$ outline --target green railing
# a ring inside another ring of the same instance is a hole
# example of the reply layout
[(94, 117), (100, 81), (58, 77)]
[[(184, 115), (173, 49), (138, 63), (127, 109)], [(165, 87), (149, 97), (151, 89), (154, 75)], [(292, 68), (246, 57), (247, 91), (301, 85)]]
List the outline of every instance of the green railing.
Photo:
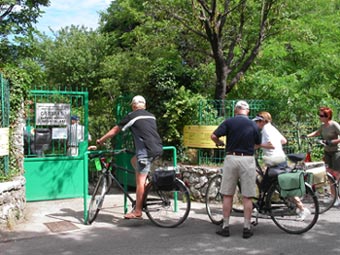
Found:
[[(3, 77), (1, 73), (0, 75), (0, 80), (1, 84), (0, 97), (1, 106), (0, 111), (0, 116), (1, 120), (0, 124), (0, 128), (9, 128), (9, 124), (10, 106), (10, 86), (9, 82), (5, 79)], [(9, 155), (0, 155), (0, 178), (1, 176), (2, 175), (7, 175), (9, 171)]]

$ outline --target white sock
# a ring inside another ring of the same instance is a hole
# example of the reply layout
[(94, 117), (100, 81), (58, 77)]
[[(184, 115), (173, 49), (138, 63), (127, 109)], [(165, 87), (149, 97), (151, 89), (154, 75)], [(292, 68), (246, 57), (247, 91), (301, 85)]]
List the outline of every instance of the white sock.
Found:
[(244, 228), (250, 229), (251, 227), (251, 221), (248, 219), (244, 219)]
[(229, 227), (229, 217), (225, 217), (223, 220), (223, 227), (222, 225), (223, 228), (228, 227)]

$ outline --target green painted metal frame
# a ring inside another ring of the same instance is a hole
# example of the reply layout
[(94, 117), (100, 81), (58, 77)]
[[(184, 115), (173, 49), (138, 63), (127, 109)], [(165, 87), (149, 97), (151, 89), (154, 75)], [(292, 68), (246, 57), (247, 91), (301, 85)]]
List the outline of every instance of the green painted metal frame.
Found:
[[(84, 180), (89, 178), (83, 170), (87, 162), (84, 155), (87, 151), (88, 143), (87, 139), (79, 144), (79, 156), (51, 156), (43, 157), (25, 158), (24, 162), (26, 182), (26, 189), (27, 201), (49, 200), (69, 198), (82, 197), (84, 192)], [(36, 90), (32, 90), (31, 92), (33, 96), (46, 95), (74, 95), (83, 97), (84, 126), (88, 127), (88, 92), (80, 91), (58, 91)], [(84, 137), (88, 137), (88, 129), (85, 127)]]

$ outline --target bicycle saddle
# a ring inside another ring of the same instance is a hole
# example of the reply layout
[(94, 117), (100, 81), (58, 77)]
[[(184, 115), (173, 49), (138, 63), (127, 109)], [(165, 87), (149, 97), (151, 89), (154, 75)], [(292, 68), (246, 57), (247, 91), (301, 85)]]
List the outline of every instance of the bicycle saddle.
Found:
[(305, 159), (306, 155), (305, 153), (294, 153), (290, 154), (287, 154), (288, 159), (293, 162), (296, 163)]

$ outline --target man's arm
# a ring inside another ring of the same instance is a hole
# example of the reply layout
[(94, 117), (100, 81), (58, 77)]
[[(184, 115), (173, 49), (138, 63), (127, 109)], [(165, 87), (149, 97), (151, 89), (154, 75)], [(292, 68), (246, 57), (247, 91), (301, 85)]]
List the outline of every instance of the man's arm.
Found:
[(112, 137), (113, 137), (119, 133), (121, 129), (120, 128), (117, 124), (116, 126), (115, 126), (103, 136), (99, 139), (97, 139), (96, 143), (100, 145), (104, 143), (105, 141), (106, 140)]
[(218, 138), (220, 137), (217, 137), (214, 133), (212, 134), (211, 135), (211, 140), (215, 142), (216, 146), (224, 146), (225, 145), (223, 141)]

